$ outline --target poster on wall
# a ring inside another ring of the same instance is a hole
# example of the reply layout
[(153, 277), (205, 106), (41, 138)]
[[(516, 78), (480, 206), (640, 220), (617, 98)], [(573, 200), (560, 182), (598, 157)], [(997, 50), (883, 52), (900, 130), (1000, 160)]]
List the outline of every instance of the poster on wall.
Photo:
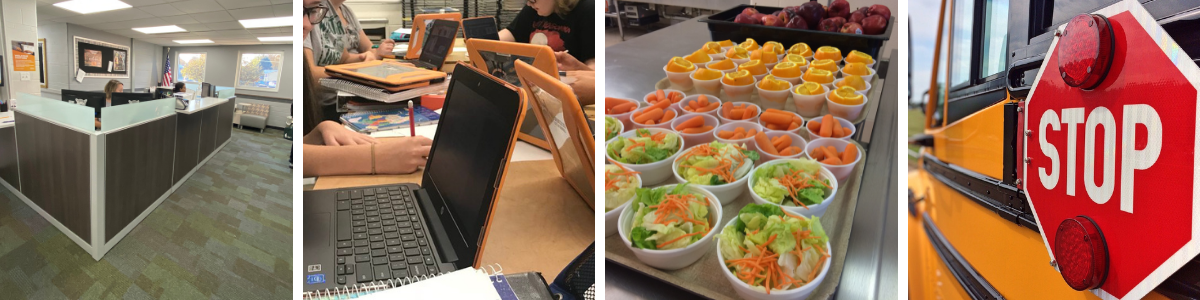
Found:
[(39, 74), (39, 81), (42, 88), (48, 88), (48, 73), (46, 67), (46, 40), (42, 38), (38, 40), (37, 55)]
[(34, 43), (30, 42), (20, 41), (12, 41), (13, 66), (13, 70), (16, 71), (30, 72), (37, 71), (36, 67), (35, 52), (36, 48)]
[(101, 78), (128, 78), (128, 59), (129, 47), (121, 45), (75, 36), (73, 45), (75, 56), (73, 60), (73, 65), (75, 70), (85, 73), (86, 77)]

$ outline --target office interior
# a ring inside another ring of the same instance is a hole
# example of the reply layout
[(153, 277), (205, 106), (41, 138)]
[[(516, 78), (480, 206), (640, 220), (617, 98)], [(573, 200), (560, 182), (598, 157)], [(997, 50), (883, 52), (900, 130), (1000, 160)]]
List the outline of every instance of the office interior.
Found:
[[(291, 126), (293, 77), (292, 28), (294, 21), (291, 0), (152, 0), (0, 0), (0, 38), (13, 49), (0, 55), (0, 96), (4, 103), (0, 118), (0, 287), (4, 299), (211, 298), (290, 298), (292, 258)], [(104, 89), (112, 79), (124, 85), (106, 105)], [(186, 91), (174, 91), (175, 82), (185, 82)]]

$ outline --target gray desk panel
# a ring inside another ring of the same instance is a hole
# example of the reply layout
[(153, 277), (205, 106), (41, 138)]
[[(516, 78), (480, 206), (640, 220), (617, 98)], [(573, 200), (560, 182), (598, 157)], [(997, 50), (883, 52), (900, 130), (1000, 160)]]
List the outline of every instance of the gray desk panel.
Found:
[(20, 189), (19, 171), (17, 162), (18, 158), (16, 151), (17, 150), (16, 139), (16, 132), (15, 128), (11, 126), (0, 127), (0, 177), (15, 188)]
[(175, 156), (174, 167), (173, 182), (178, 182), (199, 163), (199, 150), (202, 121), (202, 114), (177, 114)]
[(105, 241), (109, 241), (174, 185), (172, 178), (173, 158), (175, 153), (176, 115), (108, 134), (106, 138), (105, 188)]
[(23, 185), (22, 193), (35, 204), (82, 239), (90, 240), (91, 235), (90, 194), (90, 154), (91, 136), (31, 116), (17, 111), (14, 117), (16, 122), (17, 150), (20, 154), (18, 159)]

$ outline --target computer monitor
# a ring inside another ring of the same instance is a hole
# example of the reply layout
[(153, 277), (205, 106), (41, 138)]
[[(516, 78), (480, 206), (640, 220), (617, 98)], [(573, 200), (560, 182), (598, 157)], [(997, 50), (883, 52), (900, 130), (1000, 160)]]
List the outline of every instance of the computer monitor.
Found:
[(495, 17), (489, 16), (463, 19), (462, 23), (465, 39), (480, 39), (499, 40), (498, 29)]
[(154, 99), (160, 99), (171, 98), (172, 96), (172, 88), (168, 88), (160, 87), (155, 90), (154, 95)]
[(67, 90), (61, 90), (61, 96), (63, 101), (80, 105), (91, 107), (95, 109), (95, 117), (100, 117), (100, 108), (104, 106), (106, 95), (102, 92), (89, 91)]
[(122, 105), (132, 103), (138, 103), (144, 101), (148, 101), (162, 98), (154, 98), (154, 95), (150, 93), (112, 93), (112, 106)]

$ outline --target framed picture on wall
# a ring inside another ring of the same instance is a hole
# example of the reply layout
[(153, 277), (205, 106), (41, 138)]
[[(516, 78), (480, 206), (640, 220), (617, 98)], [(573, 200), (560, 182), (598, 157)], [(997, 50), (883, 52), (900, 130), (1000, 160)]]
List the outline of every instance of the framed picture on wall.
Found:
[(37, 56), (39, 73), (39, 80), (41, 84), (41, 88), (48, 88), (48, 72), (46, 68), (47, 64), (46, 63), (47, 58), (46, 55), (46, 40), (43, 38), (38, 39), (37, 51), (36, 56)]
[(75, 56), (72, 60), (73, 69), (71, 73), (75, 73), (79, 70), (86, 72), (86, 77), (103, 78), (128, 78), (128, 54), (131, 49), (127, 46), (121, 45), (75, 36), (73, 48)]

